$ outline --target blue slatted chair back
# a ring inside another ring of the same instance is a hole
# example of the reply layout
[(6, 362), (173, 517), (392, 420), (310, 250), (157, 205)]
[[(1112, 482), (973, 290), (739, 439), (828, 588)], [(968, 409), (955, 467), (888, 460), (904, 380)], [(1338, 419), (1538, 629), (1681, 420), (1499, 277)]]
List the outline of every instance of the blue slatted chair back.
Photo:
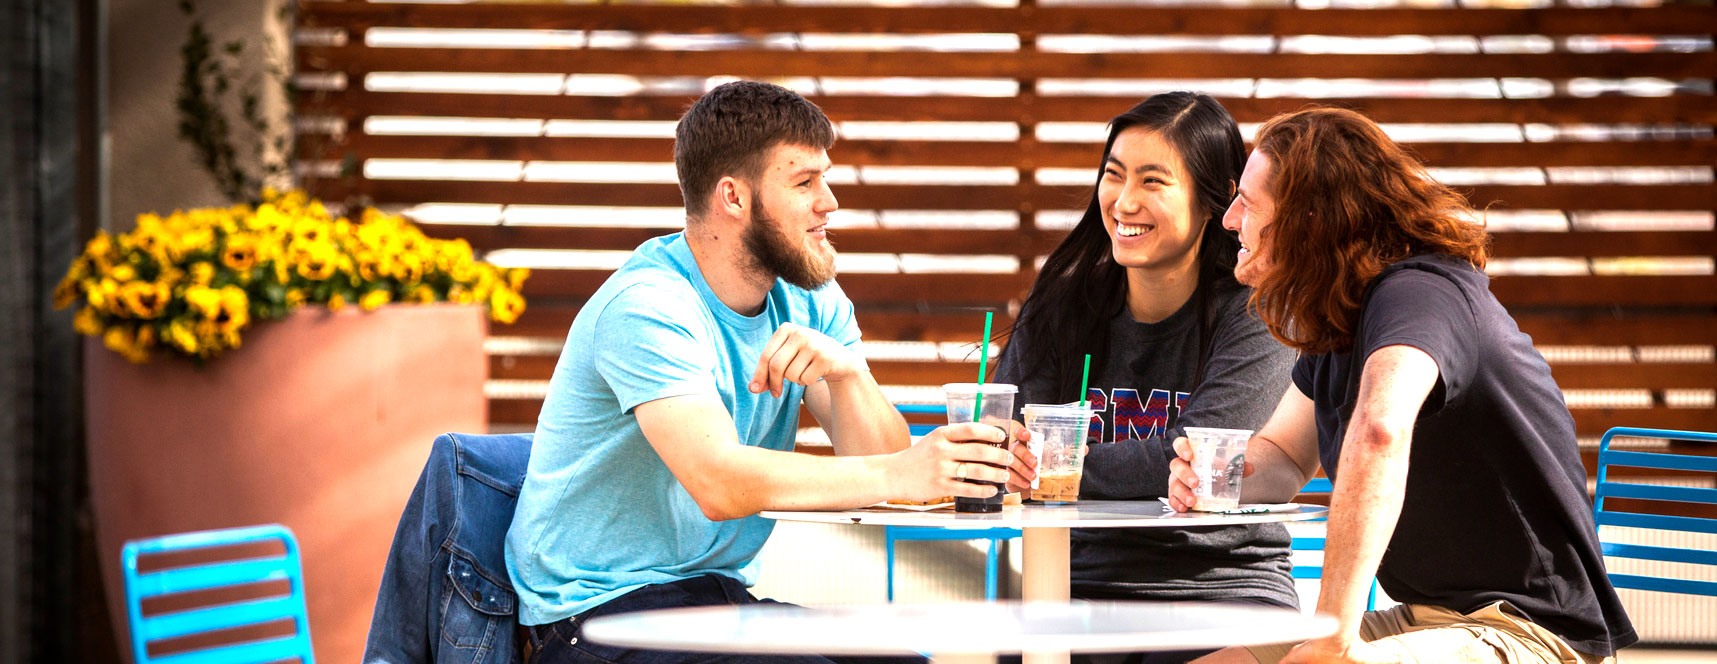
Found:
[[(1594, 507), (1603, 554), (1611, 558), (1706, 566), (1698, 569), (1672, 565), (1631, 565), (1628, 573), (1609, 573), (1609, 579), (1615, 587), (1622, 588), (1717, 597), (1717, 582), (1683, 578), (1677, 574), (1690, 570), (1717, 568), (1717, 551), (1617, 542), (1614, 529), (1620, 527), (1671, 532), (1717, 534), (1717, 519), (1696, 514), (1717, 514), (1717, 477), (1717, 455), (1717, 437), (1717, 433), (1619, 427), (1608, 430), (1601, 438)], [(1704, 449), (1690, 453), (1617, 450), (1611, 446), (1616, 437), (1650, 438), (1710, 445)], [(1616, 499), (1654, 500), (1654, 506), (1697, 515), (1683, 516), (1641, 512)], [(1695, 480), (1704, 487), (1646, 484), (1663, 477)], [(1630, 473), (1620, 482), (1611, 471), (1623, 467), (1663, 473)]]
[[(1326, 538), (1321, 536), (1292, 537), (1290, 549), (1296, 551), (1323, 551), (1326, 546)], [(1291, 573), (1293, 578), (1299, 580), (1321, 580), (1323, 566), (1319, 564), (1294, 564)], [(1327, 495), (1333, 493), (1333, 484), (1328, 478), (1313, 478), (1302, 490), (1301, 494), (1316, 494)], [(1374, 578), (1367, 596), (1367, 611), (1375, 610), (1378, 587)], [(1327, 517), (1319, 517), (1311, 522), (1325, 522)]]
[[(133, 656), (136, 664), (217, 664), (235, 662), (272, 662), (297, 658), (305, 664), (314, 664), (305, 601), (299, 547), (291, 531), (280, 524), (178, 534), (127, 542), (122, 551), (123, 574)], [(284, 580), (291, 586), (287, 594), (172, 611), (144, 616), (141, 609), (145, 600)], [(291, 620), (296, 631), (293, 635), (232, 643), (156, 656), (149, 655), (151, 643), (204, 635), (212, 632)], [(285, 552), (243, 556), (139, 572), (139, 558), (266, 542), (278, 542)]]
[[(906, 404), (896, 405), (897, 410), (904, 415), (936, 416), (945, 420), (946, 416), (946, 405)], [(936, 428), (940, 424), (920, 423), (908, 422), (910, 436), (914, 437), (923, 436)]]
[[(991, 601), (997, 599), (999, 580), (999, 542), (1020, 537), (1021, 530), (1013, 528), (952, 529), (893, 526), (885, 526), (885, 544), (887, 564), (887, 582), (886, 597), (891, 603), (894, 599), (895, 581), (895, 542), (900, 541), (936, 541), (988, 539), (989, 543), (986, 558), (985, 598)], [(895, 407), (905, 416), (934, 416), (945, 422), (946, 406), (939, 404), (900, 404)], [(915, 437), (922, 436), (937, 428), (939, 424), (909, 422), (909, 434)]]

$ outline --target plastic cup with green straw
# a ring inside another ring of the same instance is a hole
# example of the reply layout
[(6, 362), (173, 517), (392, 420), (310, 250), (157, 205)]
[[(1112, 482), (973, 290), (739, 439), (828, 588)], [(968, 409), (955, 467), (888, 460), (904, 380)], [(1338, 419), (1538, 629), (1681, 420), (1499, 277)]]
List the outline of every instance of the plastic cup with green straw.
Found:
[(986, 375), (988, 348), (992, 330), (993, 318), (993, 312), (986, 312), (985, 322), (981, 350), (978, 384), (978, 388), (975, 400), (972, 422), (980, 422), (980, 416), (982, 412), (983, 392), (982, 388), (986, 380)]
[(1086, 399), (1088, 391), (1088, 385), (1091, 356), (1090, 354), (1084, 354), (1084, 365), (1080, 390), (1079, 407), (1082, 409), (1086, 407)]

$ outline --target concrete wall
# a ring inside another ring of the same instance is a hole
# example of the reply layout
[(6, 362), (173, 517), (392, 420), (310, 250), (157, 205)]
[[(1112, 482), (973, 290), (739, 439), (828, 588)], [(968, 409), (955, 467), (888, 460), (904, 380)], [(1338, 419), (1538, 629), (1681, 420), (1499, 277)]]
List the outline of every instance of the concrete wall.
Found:
[[(178, 136), (176, 97), (181, 64), (180, 50), (191, 21), (179, 11), (177, 0), (108, 0), (109, 128), (111, 143), (111, 216), (102, 227), (121, 231), (133, 228), (135, 216), (145, 212), (169, 212), (175, 209), (227, 204), (210, 175), (197, 164), (192, 146)], [(287, 54), (287, 27), (277, 17), (276, 9), (282, 0), (199, 0), (197, 10), (217, 45), (235, 39), (245, 39), (250, 58), (261, 55), (265, 37), (274, 44), (273, 53)], [(276, 85), (266, 83), (264, 99), (270, 117), (283, 118), (285, 105)], [(249, 144), (240, 144), (242, 153)]]

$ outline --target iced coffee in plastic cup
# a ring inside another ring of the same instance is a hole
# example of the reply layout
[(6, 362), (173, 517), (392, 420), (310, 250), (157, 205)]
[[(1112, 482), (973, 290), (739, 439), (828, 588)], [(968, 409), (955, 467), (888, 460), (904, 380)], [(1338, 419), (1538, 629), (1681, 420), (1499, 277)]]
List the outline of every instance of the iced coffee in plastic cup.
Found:
[(1223, 511), (1235, 509), (1239, 506), (1246, 445), (1253, 432), (1249, 430), (1193, 427), (1186, 427), (1185, 432), (1193, 454), (1191, 465), (1198, 479), (1198, 486), (1193, 489), (1195, 501), (1192, 509), (1200, 511)]
[[(949, 424), (976, 422), (993, 426), (1009, 432), (1017, 386), (1009, 384), (950, 383), (944, 386)], [(956, 497), (955, 504), (956, 512), (1000, 512), (1007, 489), (1004, 484), (966, 479), (970, 483), (996, 487), (998, 491), (994, 497), (984, 499)], [(1006, 449), (1009, 443), (1005, 441), (993, 445)]]
[(1077, 404), (1049, 405), (1031, 404), (1023, 407), (1024, 425), (1031, 433), (1030, 441), (1034, 454), (1038, 457), (1037, 478), (1029, 495), (1034, 500), (1049, 503), (1069, 503), (1078, 501), (1078, 497), (1089, 422), (1093, 411)]

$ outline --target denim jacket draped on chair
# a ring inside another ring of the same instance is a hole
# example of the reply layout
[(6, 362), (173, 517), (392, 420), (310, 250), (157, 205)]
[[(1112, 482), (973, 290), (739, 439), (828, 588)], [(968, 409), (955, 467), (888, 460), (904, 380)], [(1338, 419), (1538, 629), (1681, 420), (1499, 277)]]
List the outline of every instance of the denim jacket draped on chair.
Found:
[(516, 664), (521, 659), (515, 630), (517, 601), (504, 565), (503, 545), (526, 469), (532, 442), (530, 434), (496, 435), (445, 434), (435, 439), (430, 457), (400, 519), (381, 584), (363, 659), (367, 664), (400, 664), (420, 662), (480, 664)]

